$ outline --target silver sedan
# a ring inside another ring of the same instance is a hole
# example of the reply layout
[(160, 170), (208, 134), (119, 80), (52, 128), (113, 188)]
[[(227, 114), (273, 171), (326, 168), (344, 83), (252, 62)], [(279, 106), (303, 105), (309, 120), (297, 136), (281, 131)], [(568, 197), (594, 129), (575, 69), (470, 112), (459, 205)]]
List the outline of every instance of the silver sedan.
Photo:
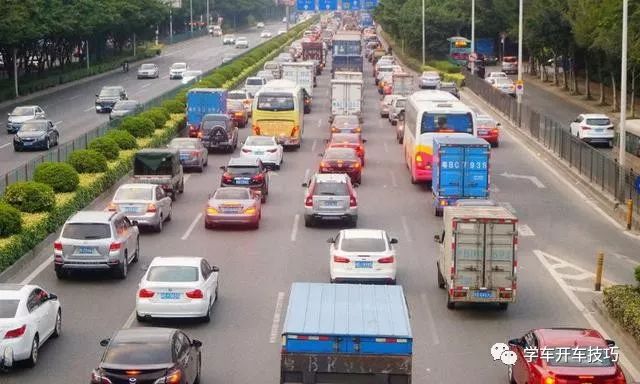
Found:
[(111, 211), (123, 212), (130, 221), (136, 221), (139, 226), (147, 226), (151, 227), (157, 232), (161, 232), (165, 221), (170, 221), (172, 214), (172, 201), (169, 195), (167, 195), (159, 185), (151, 184), (124, 184), (118, 188), (111, 203), (107, 209)]
[(147, 78), (158, 78), (159, 76), (159, 68), (156, 64), (150, 63), (145, 63), (140, 66), (137, 73), (137, 77), (138, 79)]
[(191, 167), (197, 168), (198, 172), (203, 172), (204, 167), (208, 166), (208, 151), (207, 149), (198, 138), (175, 138), (169, 143), (168, 147), (179, 151), (180, 157), (180, 162), (185, 169)]

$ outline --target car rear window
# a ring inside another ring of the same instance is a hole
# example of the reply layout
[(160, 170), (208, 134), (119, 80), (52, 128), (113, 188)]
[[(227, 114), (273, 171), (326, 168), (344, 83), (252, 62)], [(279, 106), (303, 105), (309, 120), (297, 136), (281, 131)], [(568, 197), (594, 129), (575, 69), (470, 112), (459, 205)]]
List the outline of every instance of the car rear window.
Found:
[(344, 148), (333, 148), (326, 151), (324, 158), (327, 160), (353, 160), (357, 159), (357, 155), (355, 151), (356, 150)]
[(242, 100), (246, 99), (246, 95), (244, 93), (232, 92), (230, 93), (228, 93), (227, 98), (229, 100)]
[(360, 142), (359, 135), (357, 134), (333, 134), (331, 137), (331, 144), (350, 143), (354, 143), (352, 144), (358, 143)]
[(19, 304), (19, 300), (0, 300), (0, 318), (14, 318), (17, 312), (17, 309)]
[(272, 137), (264, 136), (256, 136), (252, 137), (246, 138), (245, 145), (250, 146), (271, 146), (275, 145), (275, 143)]
[(248, 190), (240, 189), (222, 188), (217, 190), (214, 196), (214, 199), (232, 199), (247, 200), (251, 198)]
[(109, 224), (103, 223), (68, 223), (64, 228), (62, 235), (63, 238), (84, 240), (95, 239), (103, 239), (111, 237), (111, 228)]
[(254, 175), (258, 173), (259, 173), (259, 167), (255, 166), (229, 166), (227, 169), (229, 173), (230, 173), (234, 175)]
[(385, 241), (381, 238), (342, 238), (340, 246), (340, 250), (347, 252), (381, 252), (386, 251), (386, 245)]
[(320, 183), (315, 183), (313, 195), (338, 196), (348, 196), (349, 192), (346, 183), (339, 183), (324, 182)]
[(227, 102), (227, 105), (228, 109), (244, 109), (244, 105), (242, 101), (240, 100), (229, 99)]
[(128, 366), (137, 366), (153, 364), (164, 364), (172, 362), (172, 353), (170, 343), (148, 343), (140, 341), (141, 342), (122, 343), (112, 344), (106, 352), (104, 357), (103, 362), (107, 364), (125, 364)]
[(190, 266), (154, 266), (149, 269), (147, 277), (147, 281), (160, 282), (193, 282), (198, 281), (198, 268)]
[(253, 79), (249, 78), (251, 79), (247, 79), (246, 84), (249, 85), (262, 85), (263, 83), (263, 79), (259, 78), (260, 79)]
[[(549, 366), (568, 367), (610, 367), (615, 364), (612, 358), (613, 355), (608, 348), (595, 346), (591, 347), (584, 346), (576, 348), (574, 345), (570, 347), (555, 347), (551, 348), (547, 347), (541, 350), (541, 355)], [(594, 351), (598, 351), (600, 358), (588, 358), (589, 354), (589, 350)], [(585, 352), (581, 358), (581, 354), (575, 352), (576, 350)]]
[(503, 62), (508, 63), (515, 63), (517, 62), (517, 58), (515, 57), (504, 57), (503, 60)]
[(396, 106), (402, 108), (404, 108), (406, 105), (406, 99), (401, 99), (396, 101)]
[(197, 147), (197, 143), (196, 141), (188, 140), (175, 140), (171, 142), (170, 142), (169, 146), (170, 148), (181, 149), (196, 149)]
[(604, 126), (611, 125), (611, 123), (609, 119), (607, 118), (590, 118), (585, 120), (587, 125), (600, 126)]
[(129, 188), (119, 188), (114, 197), (114, 200), (152, 200), (153, 196), (153, 190), (149, 188), (140, 188), (133, 187)]

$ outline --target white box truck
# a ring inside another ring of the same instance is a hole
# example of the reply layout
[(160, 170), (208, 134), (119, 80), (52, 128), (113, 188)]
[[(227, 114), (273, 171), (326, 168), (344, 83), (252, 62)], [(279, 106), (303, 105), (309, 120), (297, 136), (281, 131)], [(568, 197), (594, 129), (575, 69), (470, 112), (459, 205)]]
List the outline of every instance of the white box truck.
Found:
[(405, 73), (392, 73), (392, 93), (397, 95), (408, 96), (414, 92), (414, 83), (413, 76)]
[(439, 287), (446, 290), (448, 308), (453, 310), (457, 302), (497, 303), (501, 310), (506, 310), (509, 303), (515, 302), (516, 293), (517, 239), (517, 217), (504, 207), (498, 206), (451, 206), (444, 208), (443, 220), (444, 228), (441, 234), (435, 235), (434, 239), (439, 245), (439, 254), (437, 258), (437, 278)]
[(336, 71), (334, 74), (334, 79), (337, 80), (358, 80), (363, 81), (363, 73), (361, 72), (354, 72)]
[(281, 63), (282, 71), (282, 79), (289, 80), (304, 88), (311, 97), (313, 94), (315, 70), (315, 64), (312, 62), (300, 62), (290, 63)]
[(362, 122), (363, 84), (362, 80), (335, 80), (331, 80), (331, 111), (330, 122), (332, 122), (335, 115), (357, 115)]

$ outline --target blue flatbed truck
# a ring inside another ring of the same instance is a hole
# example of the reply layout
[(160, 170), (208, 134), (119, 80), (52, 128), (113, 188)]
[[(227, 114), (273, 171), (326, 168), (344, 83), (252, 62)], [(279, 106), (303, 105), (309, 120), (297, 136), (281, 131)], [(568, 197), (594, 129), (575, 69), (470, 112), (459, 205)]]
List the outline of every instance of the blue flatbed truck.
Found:
[(434, 212), (436, 216), (442, 216), (444, 206), (454, 205), (458, 199), (487, 199), (489, 195), (490, 177), (489, 173), (490, 149), (490, 144), (485, 140), (466, 133), (453, 133), (455, 134), (437, 135), (433, 137), (432, 185)]
[(203, 117), (208, 114), (227, 114), (227, 90), (220, 88), (193, 88), (187, 92), (187, 124), (189, 137), (198, 137), (201, 122)]
[(364, 379), (368, 383), (411, 384), (413, 338), (411, 333), (409, 312), (401, 286), (308, 283), (292, 283), (291, 291), (282, 336), (280, 383), (302, 383), (307, 384), (333, 382), (359, 382)]

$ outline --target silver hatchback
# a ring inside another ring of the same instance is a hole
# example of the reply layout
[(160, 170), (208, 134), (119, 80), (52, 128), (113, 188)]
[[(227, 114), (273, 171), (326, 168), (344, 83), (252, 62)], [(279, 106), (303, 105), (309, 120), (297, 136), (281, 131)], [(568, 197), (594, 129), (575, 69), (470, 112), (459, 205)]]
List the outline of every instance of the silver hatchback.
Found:
[(349, 177), (347, 174), (315, 174), (311, 179), (309, 183), (304, 183), (302, 186), (307, 188), (307, 191), (304, 204), (305, 208), (304, 218), (306, 227), (314, 226), (316, 222), (322, 220), (347, 222), (350, 226), (355, 227), (357, 223), (358, 215), (358, 200), (357, 195)]
[(98, 211), (80, 211), (67, 220), (57, 241), (54, 242), (54, 266), (56, 274), (59, 279), (64, 278), (70, 270), (92, 270), (113, 271), (118, 278), (124, 279), (127, 275), (129, 263), (138, 261), (139, 255), (139, 231), (135, 222), (131, 222), (122, 212)]
[(107, 210), (115, 212), (121, 212), (125, 214), (130, 221), (136, 221), (139, 226), (147, 226), (151, 227), (157, 232), (161, 232), (165, 221), (171, 220), (172, 210), (172, 201), (170, 196), (164, 192), (161, 186), (153, 184), (134, 183), (121, 185), (116, 192)]

